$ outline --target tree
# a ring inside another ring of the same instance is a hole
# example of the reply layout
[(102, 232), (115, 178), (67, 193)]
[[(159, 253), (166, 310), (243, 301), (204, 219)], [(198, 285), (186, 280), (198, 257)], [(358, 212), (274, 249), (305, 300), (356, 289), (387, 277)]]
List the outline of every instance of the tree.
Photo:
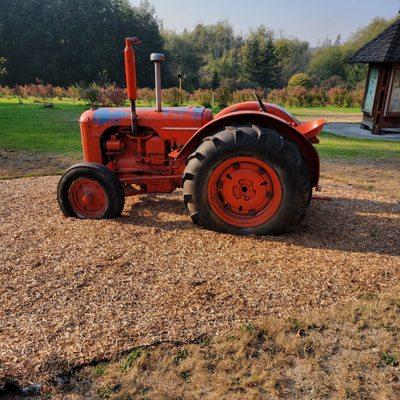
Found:
[(333, 75), (336, 75), (345, 80), (346, 78), (346, 72), (345, 67), (346, 61), (346, 56), (341, 46), (330, 46), (317, 51), (311, 60), (308, 68), (308, 72), (311, 76), (314, 82), (318, 84), (322, 81), (327, 79)]
[(190, 36), (185, 32), (180, 35), (173, 32), (164, 32), (166, 59), (167, 72), (165, 80), (167, 86), (178, 86), (178, 74), (182, 75), (185, 90), (191, 91), (199, 87), (199, 70), (202, 64), (201, 56), (197, 52)]
[(5, 75), (7, 71), (6, 70), (5, 66), (6, 62), (6, 59), (4, 57), (0, 57), (0, 78), (3, 75)]
[(243, 77), (250, 82), (253, 82), (260, 86), (268, 88), (274, 87), (276, 84), (277, 72), (277, 61), (275, 53), (275, 47), (273, 41), (273, 36), (271, 32), (267, 30), (265, 26), (259, 26), (256, 30), (252, 31), (245, 41), (242, 52)]
[(278, 71), (277, 84), (280, 88), (286, 86), (290, 77), (297, 73), (306, 71), (311, 56), (308, 42), (292, 39), (282, 38), (275, 41), (276, 55), (278, 62)]
[(99, 73), (105, 74), (110, 80), (122, 85), (124, 81), (122, 52), (125, 37), (137, 34), (142, 39), (143, 45), (138, 50), (138, 81), (141, 86), (153, 85), (152, 66), (147, 57), (151, 51), (163, 51), (163, 40), (160, 33), (158, 21), (154, 18), (154, 10), (145, 2), (138, 7), (134, 7), (126, 0), (2, 0), (0, 19), (0, 54), (7, 58), (8, 65), (7, 84), (26, 83), (34, 82), (37, 78), (56, 85), (67, 85), (82, 81), (89, 83), (97, 79)]

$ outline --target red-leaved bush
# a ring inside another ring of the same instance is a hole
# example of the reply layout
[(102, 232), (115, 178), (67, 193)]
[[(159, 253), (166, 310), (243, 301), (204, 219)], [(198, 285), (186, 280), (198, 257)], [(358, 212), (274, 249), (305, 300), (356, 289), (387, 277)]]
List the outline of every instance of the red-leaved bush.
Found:
[(127, 99), (125, 89), (118, 87), (114, 84), (112, 85), (108, 85), (104, 87), (100, 88), (100, 101), (101, 105), (106, 106), (115, 106), (119, 107), (125, 105)]
[(140, 88), (137, 93), (138, 97), (139, 100), (148, 105), (150, 105), (155, 102), (155, 92), (153, 89), (147, 88)]
[(171, 87), (173, 88), (162, 89), (162, 99), (163, 103), (164, 103), (171, 106), (179, 106), (181, 105), (189, 100), (189, 93), (183, 90), (181, 91), (176, 87)]
[(328, 99), (329, 105), (339, 107), (349, 107), (353, 104), (353, 100), (351, 92), (341, 87), (334, 87), (328, 90)]
[(205, 107), (209, 108), (212, 106), (213, 98), (213, 94), (212, 90), (208, 89), (197, 89), (190, 97), (191, 101), (198, 105), (201, 105)]

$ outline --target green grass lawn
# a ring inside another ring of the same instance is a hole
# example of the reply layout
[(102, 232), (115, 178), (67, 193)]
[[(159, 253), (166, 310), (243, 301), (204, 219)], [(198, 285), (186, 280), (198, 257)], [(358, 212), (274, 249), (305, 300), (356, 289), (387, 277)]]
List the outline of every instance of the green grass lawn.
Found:
[[(21, 105), (15, 99), (0, 99), (0, 148), (41, 152), (46, 153), (71, 155), (80, 153), (81, 149), (78, 121), (80, 114), (88, 107), (81, 103), (75, 104), (68, 100), (54, 101), (55, 108), (46, 109), (40, 104), (27, 101)], [(343, 158), (347, 159), (356, 158), (383, 159), (400, 158), (400, 142), (345, 138), (330, 134), (324, 133), (320, 136), (321, 142), (317, 147), (322, 159)], [(314, 116), (344, 113), (357, 113), (358, 109), (346, 109), (330, 107), (318, 108), (294, 108), (289, 111), (299, 114)]]
[(71, 154), (80, 152), (80, 142), (78, 120), (80, 115), (86, 108), (84, 105), (65, 102), (56, 102), (54, 108), (45, 109), (41, 104), (30, 103), (21, 105), (10, 101), (0, 100), (0, 148), (6, 148), (20, 150), (30, 150), (49, 153), (56, 153)]
[(364, 139), (357, 139), (342, 137), (332, 134), (323, 132), (319, 137), (320, 143), (316, 147), (320, 155), (321, 159), (332, 159), (336, 158), (351, 159), (361, 158), (366, 159), (400, 159), (400, 142)]

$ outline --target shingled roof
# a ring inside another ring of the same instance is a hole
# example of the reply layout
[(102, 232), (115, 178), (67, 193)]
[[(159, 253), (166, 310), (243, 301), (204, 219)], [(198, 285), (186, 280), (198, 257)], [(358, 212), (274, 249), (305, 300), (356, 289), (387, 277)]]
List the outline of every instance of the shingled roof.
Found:
[(354, 55), (349, 58), (348, 63), (389, 63), (400, 62), (400, 17), (396, 22), (391, 25), (373, 39), (360, 48)]

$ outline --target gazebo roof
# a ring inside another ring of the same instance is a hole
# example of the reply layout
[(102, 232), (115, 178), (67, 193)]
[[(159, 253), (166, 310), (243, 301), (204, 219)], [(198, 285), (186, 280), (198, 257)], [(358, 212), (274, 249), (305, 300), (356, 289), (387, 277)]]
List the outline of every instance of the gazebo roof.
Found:
[(400, 17), (399, 19), (370, 41), (368, 42), (349, 58), (348, 63), (393, 63), (400, 62)]

